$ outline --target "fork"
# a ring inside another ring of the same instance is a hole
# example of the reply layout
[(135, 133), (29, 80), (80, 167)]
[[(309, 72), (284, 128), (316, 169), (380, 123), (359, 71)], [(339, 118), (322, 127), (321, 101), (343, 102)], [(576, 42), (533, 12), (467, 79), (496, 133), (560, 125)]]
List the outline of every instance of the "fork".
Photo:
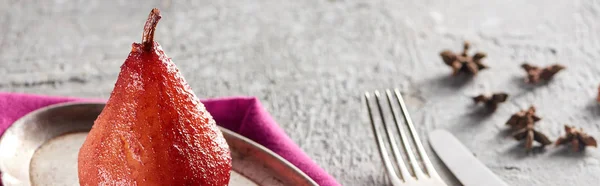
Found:
[[(387, 102), (395, 125), (406, 154), (408, 158), (412, 172), (408, 169), (404, 160), (401, 156), (398, 146), (393, 136), (393, 132), (387, 124), (385, 115), (383, 111), (382, 101), (379, 91), (375, 91), (374, 95), (377, 109), (379, 113), (388, 141), (397, 164), (397, 168), (400, 174), (397, 174), (393, 164), (393, 161), (388, 154), (387, 148), (382, 136), (378, 130), (374, 116), (374, 108), (371, 107), (371, 94), (368, 92), (365, 93), (366, 104), (373, 132), (376, 139), (377, 145), (389, 178), (393, 186), (447, 186), (435, 170), (423, 147), (413, 123), (408, 112), (403, 98), (398, 89), (393, 90), (393, 95), (389, 88), (386, 92)], [(421, 168), (409, 141), (406, 132), (400, 124), (398, 115), (393, 103), (395, 101), (399, 105), (405, 122), (416, 147), (416, 150), (424, 165), (424, 169)]]

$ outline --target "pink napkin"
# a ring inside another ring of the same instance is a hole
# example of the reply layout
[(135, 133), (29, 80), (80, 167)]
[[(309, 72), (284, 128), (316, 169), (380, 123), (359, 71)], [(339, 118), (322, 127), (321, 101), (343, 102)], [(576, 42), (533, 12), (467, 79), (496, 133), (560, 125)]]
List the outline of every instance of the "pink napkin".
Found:
[[(219, 125), (238, 133), (266, 147), (284, 158), (296, 166), (320, 185), (323, 186), (337, 186), (339, 185), (334, 178), (322, 169), (291, 140), (272, 118), (269, 113), (265, 110), (257, 99), (252, 97), (234, 97), (230, 98), (224, 98), (201, 100)], [(79, 98), (61, 97), (53, 97), (37, 95), (10, 93), (0, 93), (0, 135), (15, 121), (26, 114), (41, 107), (64, 102), (79, 101), (84, 100)]]

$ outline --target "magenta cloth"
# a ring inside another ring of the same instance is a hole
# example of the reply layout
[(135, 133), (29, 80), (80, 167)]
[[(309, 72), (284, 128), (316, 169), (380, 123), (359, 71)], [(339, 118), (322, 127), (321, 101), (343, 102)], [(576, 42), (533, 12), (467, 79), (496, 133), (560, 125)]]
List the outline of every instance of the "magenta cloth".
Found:
[[(252, 97), (233, 97), (229, 98), (224, 98), (201, 100), (214, 118), (218, 125), (238, 133), (262, 145), (283, 157), (304, 172), (321, 186), (339, 186), (336, 180), (321, 168), (292, 141), (273, 119), (256, 98)], [(26, 114), (41, 107), (64, 102), (81, 101), (90, 100), (88, 99), (75, 98), (67, 97), (54, 97), (37, 95), (10, 93), (0, 93), (0, 135), (15, 121)]]

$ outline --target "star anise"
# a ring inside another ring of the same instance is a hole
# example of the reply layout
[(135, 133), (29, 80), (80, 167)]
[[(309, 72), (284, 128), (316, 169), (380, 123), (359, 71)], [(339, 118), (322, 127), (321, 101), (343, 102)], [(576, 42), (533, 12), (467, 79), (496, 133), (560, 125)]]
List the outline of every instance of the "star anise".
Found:
[(501, 93), (495, 93), (490, 96), (491, 95), (487, 95), (483, 94), (475, 97), (473, 97), (473, 99), (476, 104), (481, 102), (487, 105), (485, 106), (494, 110), (497, 108), (498, 104), (506, 101), (509, 95), (503, 92), (499, 92)]
[(517, 131), (513, 134), (514, 139), (518, 140), (522, 140), (525, 139), (525, 148), (529, 150), (531, 150), (533, 146), (533, 141), (536, 141), (541, 144), (542, 147), (548, 145), (552, 143), (548, 138), (547, 136), (538, 131), (533, 128), (534, 124), (532, 123), (530, 124), (529, 124), (525, 127)]
[(597, 147), (597, 143), (595, 139), (592, 137), (583, 132), (582, 129), (578, 129), (574, 127), (566, 125), (564, 126), (566, 134), (566, 135), (561, 137), (556, 140), (556, 145), (571, 144), (572, 150), (576, 152), (585, 149), (586, 146), (590, 146)]
[(527, 72), (527, 78), (525, 82), (533, 84), (537, 83), (541, 81), (547, 81), (551, 79), (556, 74), (560, 71), (566, 68), (565, 66), (558, 64), (556, 64), (543, 68), (526, 63), (525, 63), (520, 66)]
[(508, 125), (513, 129), (519, 130), (520, 129), (526, 128), (528, 125), (532, 125), (536, 122), (542, 119), (536, 115), (535, 114), (535, 108), (534, 106), (530, 106), (527, 110), (523, 110), (516, 113), (511, 116), (511, 118), (505, 123)]
[(600, 88), (599, 86), (598, 91), (597, 102), (599, 102), (600, 104)]
[(470, 45), (467, 41), (464, 44), (462, 53), (458, 54), (453, 52), (449, 50), (443, 50), (440, 54), (445, 64), (449, 66), (453, 69), (453, 75), (456, 75), (460, 72), (471, 73), (469, 74), (475, 75), (482, 69), (489, 68), (484, 64), (482, 63), (482, 59), (486, 57), (486, 54), (482, 52), (476, 52), (473, 56), (469, 56), (467, 52), (469, 51)]

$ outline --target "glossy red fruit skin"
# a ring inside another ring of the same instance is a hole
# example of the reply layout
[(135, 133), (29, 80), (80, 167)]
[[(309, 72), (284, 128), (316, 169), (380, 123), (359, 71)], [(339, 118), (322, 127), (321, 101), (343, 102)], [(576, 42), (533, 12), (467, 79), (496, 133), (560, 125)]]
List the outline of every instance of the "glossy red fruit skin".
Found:
[(95, 122), (79, 153), (78, 166), (80, 185), (86, 186), (99, 185), (139, 185), (143, 186), (164, 185), (187, 185), (220, 186), (228, 185), (232, 163), (229, 148), (214, 120), (190, 88), (171, 59), (166, 56), (158, 43), (154, 42), (151, 50), (144, 50), (142, 44), (134, 43), (131, 52), (121, 68), (120, 74), (106, 106)]

